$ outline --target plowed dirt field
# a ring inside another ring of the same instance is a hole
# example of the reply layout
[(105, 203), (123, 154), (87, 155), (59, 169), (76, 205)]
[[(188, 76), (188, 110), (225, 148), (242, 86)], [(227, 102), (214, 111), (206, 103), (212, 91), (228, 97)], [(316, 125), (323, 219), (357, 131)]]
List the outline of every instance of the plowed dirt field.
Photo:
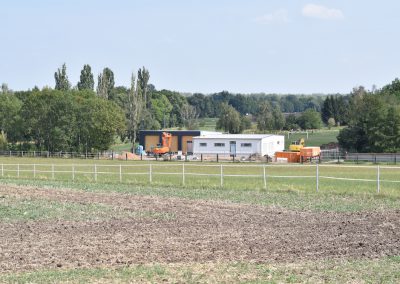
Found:
[(115, 193), (97, 193), (64, 189), (51, 189), (0, 185), (0, 197), (4, 199), (55, 201), (59, 204), (72, 203), (87, 206), (95, 204), (108, 206), (126, 214), (108, 215), (101, 218), (68, 220), (64, 218), (51, 218), (35, 220), (0, 220), (0, 272), (7, 272), (60, 267), (66, 268), (85, 267), (115, 267), (129, 264), (150, 263), (172, 263), (230, 261), (292, 261), (328, 258), (371, 258), (400, 254), (400, 210), (348, 213), (294, 211), (283, 209), (215, 201), (203, 201), (184, 199), (143, 196)]

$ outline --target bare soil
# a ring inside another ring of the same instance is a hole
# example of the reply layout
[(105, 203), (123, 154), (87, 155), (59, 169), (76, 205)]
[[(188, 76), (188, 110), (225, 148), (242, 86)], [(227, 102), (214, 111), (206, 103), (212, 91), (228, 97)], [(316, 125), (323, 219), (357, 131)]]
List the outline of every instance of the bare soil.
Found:
[(234, 261), (252, 261), (257, 262), (309, 260), (327, 258), (373, 258), (390, 255), (400, 255), (400, 211), (387, 211), (348, 213), (316, 212), (293, 211), (259, 206), (211, 201), (199, 201), (183, 199), (142, 196), (114, 193), (95, 193), (79, 191), (0, 185), (0, 195), (10, 195), (20, 198), (35, 198), (65, 202), (72, 202), (105, 204), (132, 211), (147, 211), (174, 214), (175, 218), (109, 218), (105, 220), (82, 221), (49, 220), (22, 222), (0, 222), (0, 272), (28, 270), (45, 268), (108, 267), (145, 263), (172, 263)]

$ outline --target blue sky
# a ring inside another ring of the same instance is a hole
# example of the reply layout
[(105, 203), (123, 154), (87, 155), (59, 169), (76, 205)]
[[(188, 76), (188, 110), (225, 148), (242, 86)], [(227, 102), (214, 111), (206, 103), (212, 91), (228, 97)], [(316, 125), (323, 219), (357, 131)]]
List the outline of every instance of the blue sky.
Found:
[(96, 77), (105, 66), (110, 67), (114, 71), (117, 85), (129, 85), (130, 73), (143, 66), (149, 69), (152, 83), (159, 89), (168, 89), (183, 92), (196, 92), (209, 93), (227, 90), (232, 92), (249, 93), (263, 92), (268, 93), (348, 93), (354, 86), (362, 85), (370, 89), (374, 84), (381, 87), (400, 75), (400, 38), (398, 28), (400, 24), (400, 1), (390, 0), (375, 1), (347, 0), (332, 1), (268, 0), (130, 0), (99, 1), (91, 0), (0, 0), (0, 82), (5, 82), (14, 90), (28, 89), (34, 86), (54, 86), (54, 73), (65, 61), (70, 81), (75, 85), (79, 79), (80, 71), (86, 62), (91, 65)]

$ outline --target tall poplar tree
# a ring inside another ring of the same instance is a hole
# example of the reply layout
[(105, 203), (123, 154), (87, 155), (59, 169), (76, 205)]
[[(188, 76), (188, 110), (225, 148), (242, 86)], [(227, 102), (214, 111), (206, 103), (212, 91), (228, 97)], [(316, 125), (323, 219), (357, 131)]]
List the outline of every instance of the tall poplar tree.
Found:
[(140, 89), (142, 92), (144, 103), (146, 108), (149, 109), (150, 107), (150, 102), (151, 98), (150, 95), (152, 95), (148, 93), (148, 84), (150, 76), (149, 72), (144, 66), (143, 68), (138, 70), (138, 82)]
[(68, 79), (68, 77), (66, 71), (66, 64), (64, 63), (61, 68), (62, 69), (58, 68), (57, 73), (56, 71), (54, 75), (56, 84), (55, 87), (56, 90), (66, 91), (70, 89), (71, 85)]
[(131, 87), (128, 94), (128, 118), (129, 122), (128, 129), (128, 135), (133, 145), (133, 147), (136, 140), (137, 134), (139, 128), (140, 120), (142, 116), (143, 104), (143, 99), (141, 94), (140, 87), (138, 83), (134, 74), (132, 72), (131, 79)]
[(77, 86), (79, 90), (93, 90), (94, 88), (94, 80), (93, 73), (92, 73), (90, 65), (87, 64), (86, 63), (81, 71), (80, 80), (77, 85)]
[(114, 78), (114, 74), (112, 70), (108, 68), (104, 68), (102, 73), (98, 75), (98, 79), (97, 94), (101, 97), (107, 99), (109, 99), (114, 88), (115, 83)]

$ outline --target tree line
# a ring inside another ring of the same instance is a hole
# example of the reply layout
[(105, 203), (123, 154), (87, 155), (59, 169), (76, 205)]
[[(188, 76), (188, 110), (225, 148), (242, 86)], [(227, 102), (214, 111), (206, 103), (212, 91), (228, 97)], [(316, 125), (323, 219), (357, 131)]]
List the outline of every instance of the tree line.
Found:
[(395, 79), (392, 83), (385, 86), (382, 89), (369, 91), (362, 87), (354, 89), (352, 93), (345, 98), (347, 108), (344, 114), (345, 121), (348, 126), (340, 131), (338, 138), (339, 143), (342, 149), (349, 151), (361, 152), (392, 153), (400, 151), (400, 83), (399, 79)]
[(230, 105), (242, 115), (250, 114), (255, 115), (259, 112), (261, 103), (267, 102), (274, 107), (278, 107), (283, 113), (300, 113), (308, 109), (313, 109), (320, 112), (324, 101), (324, 95), (293, 95), (263, 94), (233, 94), (223, 90), (223, 92), (207, 95), (196, 93), (188, 97), (188, 103), (194, 106), (200, 118), (207, 117), (218, 117), (220, 113), (220, 105), (223, 103)]
[(177, 92), (165, 90), (158, 91), (149, 83), (150, 75), (149, 71), (144, 67), (131, 75), (131, 83), (129, 87), (121, 86), (115, 86), (114, 73), (110, 68), (104, 68), (97, 78), (97, 88), (90, 65), (84, 65), (78, 82), (74, 87), (68, 77), (66, 64), (63, 64), (54, 74), (55, 83), (54, 88), (46, 87), (40, 89), (35, 86), (32, 90), (24, 91), (11, 91), (6, 84), (2, 84), (0, 92), (0, 149), (21, 150), (68, 151), (87, 152), (108, 150), (118, 136), (123, 141), (131, 141), (133, 145), (137, 140), (139, 129), (159, 129), (169, 127), (196, 127), (196, 120), (198, 116), (194, 108), (187, 101), (186, 97)]
[(150, 72), (144, 67), (131, 74), (130, 87), (115, 86), (114, 73), (110, 68), (104, 68), (97, 77), (97, 87), (90, 65), (84, 65), (81, 71), (79, 82), (74, 85), (69, 81), (66, 64), (63, 64), (54, 74), (55, 88), (45, 87), (41, 89), (35, 87), (31, 90), (14, 92), (3, 83), (0, 93), (0, 149), (7, 149), (61, 151), (102, 151), (108, 149), (118, 136), (124, 141), (129, 140), (133, 145), (137, 140), (138, 130), (145, 129), (181, 128), (194, 129), (199, 127), (198, 118), (218, 117), (217, 128), (230, 133), (240, 133), (256, 125), (259, 133), (277, 130), (318, 129), (324, 124), (328, 126), (348, 126), (340, 132), (338, 139), (344, 149), (360, 151), (390, 151), (399, 148), (397, 141), (397, 113), (400, 85), (398, 79), (380, 90), (367, 91), (364, 87), (355, 88), (349, 95), (317, 95), (233, 94), (225, 91), (208, 95), (198, 93), (189, 95), (169, 90), (158, 90), (150, 82)]
[[(32, 90), (12, 92), (5, 83), (0, 92), (0, 149), (63, 151), (100, 151), (108, 149), (116, 137), (136, 143), (139, 129), (183, 128), (194, 129), (199, 127), (198, 118), (226, 116), (226, 123), (218, 123), (218, 128), (232, 133), (238, 133), (250, 127), (253, 120), (248, 114), (256, 116), (261, 131), (281, 129), (283, 121), (281, 111), (299, 112), (309, 108), (319, 112), (323, 101), (320, 96), (292, 95), (282, 96), (276, 95), (254, 94), (250, 95), (232, 94), (226, 91), (209, 95), (198, 94), (186, 95), (171, 90), (157, 90), (150, 82), (150, 72), (144, 67), (132, 74), (130, 87), (115, 86), (114, 72), (106, 66), (97, 77), (97, 86), (95, 86), (95, 78), (90, 65), (86, 64), (82, 68), (79, 81), (74, 85), (69, 81), (66, 63), (54, 72), (55, 88), (47, 87), (40, 89), (35, 86)], [(234, 122), (228, 122), (233, 112)], [(235, 125), (239, 116), (239, 128)], [(265, 116), (262, 123), (261, 113)], [(269, 121), (272, 114), (273, 122)]]

